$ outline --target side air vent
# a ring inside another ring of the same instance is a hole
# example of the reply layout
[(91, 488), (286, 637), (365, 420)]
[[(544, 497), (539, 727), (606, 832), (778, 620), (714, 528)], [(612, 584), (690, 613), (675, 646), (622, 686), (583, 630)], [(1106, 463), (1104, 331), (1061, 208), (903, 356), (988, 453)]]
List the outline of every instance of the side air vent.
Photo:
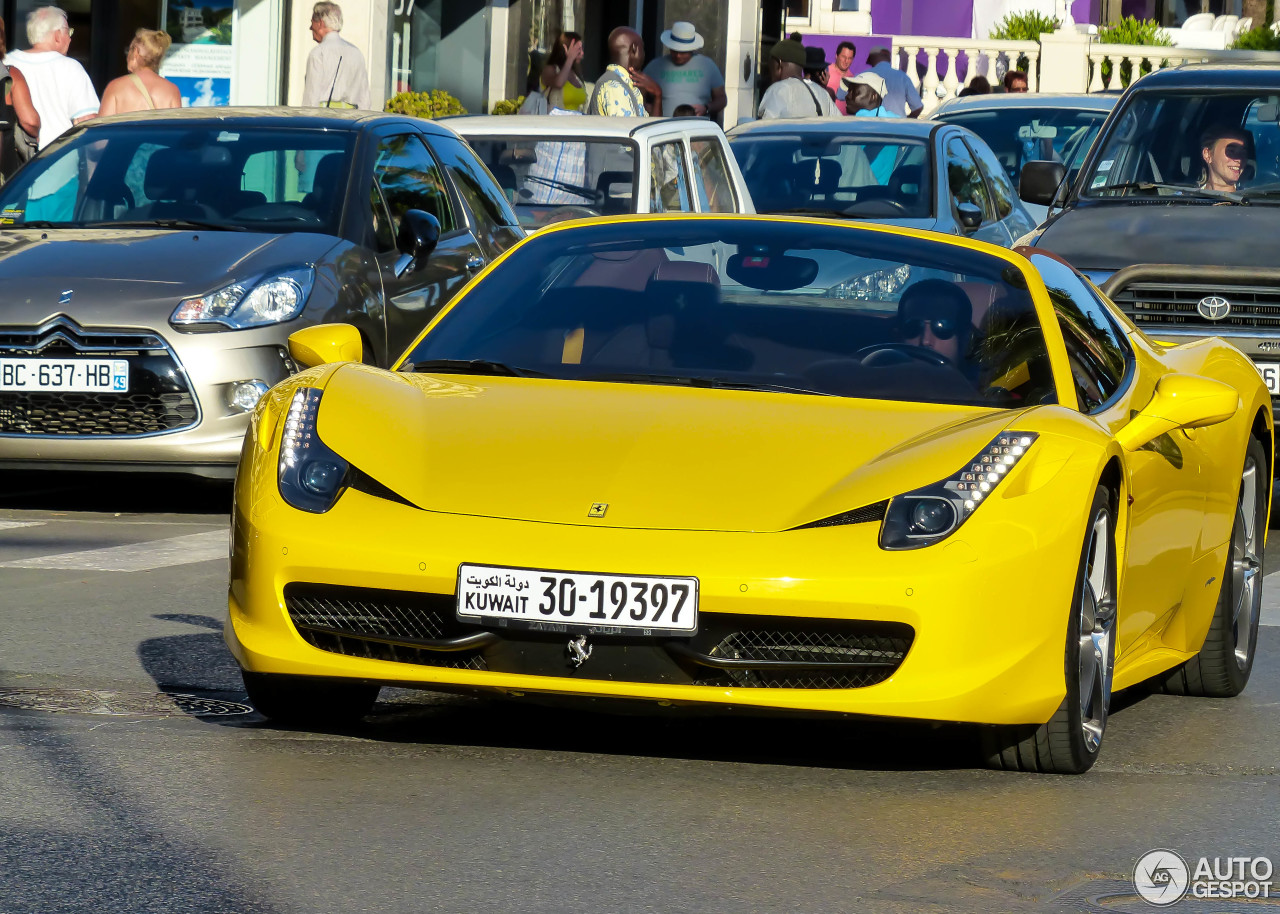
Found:
[(797, 527), (792, 529), (806, 529), (849, 525), (881, 521), (884, 517), (888, 504), (886, 500), (835, 515)]

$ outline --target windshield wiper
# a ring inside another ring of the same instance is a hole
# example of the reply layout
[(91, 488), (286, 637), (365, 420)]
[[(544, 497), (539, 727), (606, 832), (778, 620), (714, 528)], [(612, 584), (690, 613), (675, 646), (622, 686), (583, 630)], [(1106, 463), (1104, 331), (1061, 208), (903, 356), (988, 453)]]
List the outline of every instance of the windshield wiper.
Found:
[(760, 211), (767, 215), (811, 215), (838, 218), (845, 215), (842, 210), (826, 208), (806, 207), (796, 207), (798, 208), (775, 209)]
[(63, 222), (54, 222), (46, 220), (35, 220), (9, 225), (8, 227), (13, 229), (30, 228), (38, 228), (42, 229), (55, 228), (73, 228), (77, 226)]
[(183, 218), (179, 219), (110, 220), (104, 220), (82, 223), (75, 227), (94, 228), (145, 228), (154, 227), (179, 230), (188, 229), (201, 229), (231, 231), (249, 231), (251, 230), (241, 225)]
[(429, 373), (434, 372), (519, 377), (547, 377), (544, 373), (517, 367), (496, 361), (481, 359), (434, 359), (418, 362), (406, 362), (400, 367), (399, 371), (411, 373)]
[(641, 373), (606, 373), (583, 376), (575, 379), (588, 382), (644, 383), (661, 384), (716, 389), (729, 389), (792, 393), (822, 396), (835, 396), (828, 392), (773, 383), (764, 381), (740, 380), (717, 377), (668, 375)]
[(1222, 200), (1236, 204), (1244, 204), (1248, 201), (1239, 193), (1212, 190), (1196, 186), (1178, 185), (1155, 182), (1127, 182), (1119, 184), (1103, 186), (1089, 189), (1088, 193), (1090, 197), (1105, 197), (1102, 192), (1111, 191), (1140, 190), (1138, 191), (1165, 190), (1175, 191), (1179, 195), (1192, 196), (1201, 198)]
[(1250, 188), (1237, 192), (1242, 199), (1248, 202), (1256, 200), (1280, 197), (1280, 183), (1269, 183)]

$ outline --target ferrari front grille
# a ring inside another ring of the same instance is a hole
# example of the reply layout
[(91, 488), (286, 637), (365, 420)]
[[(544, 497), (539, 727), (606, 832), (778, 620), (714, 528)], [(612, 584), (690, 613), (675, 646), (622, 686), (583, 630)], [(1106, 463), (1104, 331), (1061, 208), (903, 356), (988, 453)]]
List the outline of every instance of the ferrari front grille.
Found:
[[(1280, 287), (1265, 285), (1241, 285), (1164, 282), (1134, 282), (1111, 291), (1111, 298), (1141, 329), (1150, 330), (1159, 327), (1176, 328), (1186, 330), (1224, 328), (1240, 329), (1249, 328), (1280, 330)], [(1230, 303), (1230, 312), (1218, 320), (1211, 320), (1200, 313), (1198, 305), (1204, 298), (1222, 298)]]
[(703, 670), (695, 681), (699, 685), (816, 689), (865, 687), (885, 680), (894, 673), (904, 660), (913, 640), (914, 630), (906, 624), (869, 622), (821, 623), (812, 620), (790, 620), (786, 627), (743, 628), (719, 640), (706, 657), (734, 661), (734, 665), (715, 671)]

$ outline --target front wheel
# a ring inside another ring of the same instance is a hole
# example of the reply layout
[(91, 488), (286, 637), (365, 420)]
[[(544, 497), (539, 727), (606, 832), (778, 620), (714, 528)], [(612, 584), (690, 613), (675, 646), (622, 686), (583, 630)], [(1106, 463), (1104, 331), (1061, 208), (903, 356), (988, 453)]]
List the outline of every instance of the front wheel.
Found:
[(341, 682), (292, 676), (241, 671), (249, 701), (260, 714), (278, 723), (322, 727), (342, 727), (356, 722), (371, 710), (379, 693), (379, 686), (362, 682)]
[(1098, 758), (1107, 722), (1114, 669), (1116, 609), (1116, 564), (1114, 510), (1110, 492), (1100, 485), (1094, 493), (1069, 615), (1064, 660), (1067, 697), (1047, 723), (1039, 726), (986, 727), (983, 734), (983, 750), (988, 766), (1000, 769), (1072, 774), (1085, 773)]
[(1254, 660), (1261, 610), (1264, 553), (1262, 539), (1265, 528), (1268, 490), (1266, 475), (1267, 464), (1262, 445), (1252, 437), (1246, 450), (1229, 553), (1223, 575), (1219, 599), (1203, 645), (1197, 655), (1165, 675), (1159, 685), (1166, 693), (1210, 697), (1230, 697), (1240, 694), (1247, 684)]

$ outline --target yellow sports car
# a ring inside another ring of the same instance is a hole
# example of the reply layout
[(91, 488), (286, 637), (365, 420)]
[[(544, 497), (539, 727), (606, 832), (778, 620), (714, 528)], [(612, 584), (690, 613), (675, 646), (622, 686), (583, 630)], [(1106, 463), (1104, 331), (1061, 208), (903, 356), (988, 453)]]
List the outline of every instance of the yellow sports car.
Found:
[[(1006, 768), (1081, 773), (1098, 757), (1113, 691), (1147, 681), (1180, 693), (1229, 697), (1243, 690), (1254, 660), (1273, 455), (1271, 399), (1257, 371), (1234, 347), (1215, 339), (1172, 348), (1149, 339), (1061, 259), (1033, 249), (1009, 250), (932, 233), (796, 218), (685, 216), (567, 222), (526, 239), (471, 281), (389, 371), (362, 365), (358, 333), (344, 324), (309, 327), (290, 338), (293, 358), (310, 368), (271, 389), (255, 412), (236, 478), (227, 636), (255, 707), (275, 720), (327, 725), (367, 713), (382, 684), (533, 698), (618, 698), (671, 707), (764, 709), (980, 724), (987, 763)], [(404, 269), (418, 269), (430, 255), (430, 231), (423, 238)]]

